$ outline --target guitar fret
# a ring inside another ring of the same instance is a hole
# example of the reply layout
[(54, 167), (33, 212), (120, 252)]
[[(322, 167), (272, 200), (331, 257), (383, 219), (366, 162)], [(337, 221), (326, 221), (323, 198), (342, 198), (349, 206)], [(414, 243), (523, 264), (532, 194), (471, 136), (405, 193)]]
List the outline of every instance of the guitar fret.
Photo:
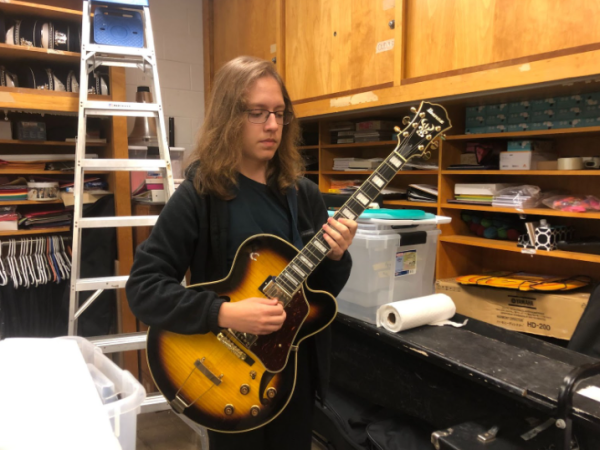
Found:
[(401, 160), (395, 156), (391, 156), (389, 160), (390, 163), (397, 169), (399, 169), (402, 164)]
[(356, 195), (356, 199), (364, 206), (366, 206), (369, 204), (371, 200), (362, 192), (358, 192), (354, 195)]
[(326, 255), (327, 254), (329, 250), (322, 242), (317, 239), (315, 239), (313, 243), (312, 241), (312, 245), (318, 249), (323, 255)]
[(340, 214), (344, 216), (344, 217), (348, 219), (353, 220), (356, 218), (356, 214), (348, 207), (344, 207), (344, 208), (340, 210)]
[(290, 268), (304, 278), (306, 278), (307, 274), (302, 270), (298, 267), (297, 263), (295, 264), (293, 260), (289, 265)]
[(309, 244), (311, 243), (307, 244), (303, 250), (304, 251), (305, 249), (306, 253), (306, 257), (310, 260), (313, 265), (313, 266), (318, 264), (321, 262), (322, 258), (321, 258), (315, 253), (311, 250), (311, 245)]
[(397, 171), (396, 169), (387, 164), (384, 164), (377, 169), (377, 174), (381, 176), (383, 178), (388, 181), (390, 180), (396, 175)]
[(298, 257), (302, 263), (306, 265), (310, 270), (312, 270), (314, 266), (312, 262), (305, 256), (301, 254)]
[(387, 181), (382, 178), (378, 175), (373, 175), (372, 180), (373, 183), (379, 190), (383, 188)]
[(363, 183), (361, 187), (361, 191), (370, 199), (375, 199), (381, 190), (369, 179), (364, 183)]
[(291, 286), (287, 280), (283, 277), (279, 276), (278, 278), (277, 276), (277, 284), (278, 284), (283, 287), (286, 292), (289, 293), (293, 292), (295, 289), (295, 288), (292, 284)]
[(289, 273), (287, 271), (283, 271), (282, 274), (295, 285), (293, 286), (296, 287), (302, 282), (298, 280)]

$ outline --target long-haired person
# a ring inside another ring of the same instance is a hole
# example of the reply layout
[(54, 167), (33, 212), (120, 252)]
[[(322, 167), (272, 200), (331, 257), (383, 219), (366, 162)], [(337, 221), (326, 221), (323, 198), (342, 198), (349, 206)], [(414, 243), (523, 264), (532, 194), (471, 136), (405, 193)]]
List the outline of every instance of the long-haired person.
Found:
[[(302, 160), (297, 148), (299, 128), (288, 93), (282, 80), (270, 62), (250, 57), (239, 57), (227, 63), (217, 74), (203, 124), (185, 180), (165, 206), (149, 238), (137, 249), (130, 277), (126, 287), (129, 304), (135, 315), (148, 325), (183, 334), (217, 333), (224, 328), (263, 336), (280, 329), (286, 318), (286, 312), (277, 299), (253, 298), (231, 303), (208, 290), (200, 292), (182, 287), (180, 283), (189, 267), (192, 285), (227, 278), (239, 245), (249, 237), (261, 233), (276, 235), (300, 249), (317, 232), (323, 229), (331, 251), (307, 281), (312, 290), (324, 290), (336, 296), (341, 290), (350, 275), (351, 259), (347, 250), (356, 232), (357, 222), (344, 219), (337, 221), (329, 218), (318, 187), (302, 176)], [(239, 449), (308, 450), (311, 446), (312, 413), (316, 391), (324, 397), (329, 369), (330, 335), (328, 329), (300, 343), (296, 384), (291, 400), (282, 413), (264, 427), (238, 434), (209, 432), (211, 450)]]

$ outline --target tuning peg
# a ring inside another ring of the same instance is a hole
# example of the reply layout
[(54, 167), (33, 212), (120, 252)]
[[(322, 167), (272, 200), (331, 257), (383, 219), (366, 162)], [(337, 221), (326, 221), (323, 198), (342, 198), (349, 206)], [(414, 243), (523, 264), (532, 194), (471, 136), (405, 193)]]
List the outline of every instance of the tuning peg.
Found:
[(418, 123), (414, 123), (412, 124), (413, 128), (416, 128), (420, 125)]
[(406, 124), (410, 123), (411, 119), (409, 116), (405, 116), (402, 120), (402, 124), (404, 125), (408, 125)]
[(430, 145), (430, 149), (435, 150), (437, 150), (439, 147), (439, 141), (435, 140), (437, 141), (432, 141)]
[(432, 140), (432, 136), (431, 135), (427, 135), (426, 138), (426, 140), (431, 141)]
[(422, 118), (425, 118), (426, 116), (426, 114), (425, 113), (421, 113), (418, 115)]
[(425, 146), (423, 145), (419, 145), (418, 148), (419, 151), (421, 151), (425, 149)]
[(411, 107), (410, 110), (412, 113), (416, 113), (417, 111), (418, 110), (414, 107)]
[(431, 157), (431, 152), (427, 151), (428, 152), (424, 152), (421, 157), (424, 160), (429, 160)]
[(442, 134), (441, 137), (442, 140), (446, 140), (446, 137), (448, 137), (444, 134)]
[(435, 129), (436, 132), (440, 132), (441, 131), (441, 127), (440, 126), (436, 126)]
[(404, 131), (406, 132), (403, 133), (403, 137), (408, 137), (409, 136), (409, 132)]
[(395, 125), (394, 130), (396, 133), (400, 133), (401, 131), (401, 130), (397, 125), (396, 127)]

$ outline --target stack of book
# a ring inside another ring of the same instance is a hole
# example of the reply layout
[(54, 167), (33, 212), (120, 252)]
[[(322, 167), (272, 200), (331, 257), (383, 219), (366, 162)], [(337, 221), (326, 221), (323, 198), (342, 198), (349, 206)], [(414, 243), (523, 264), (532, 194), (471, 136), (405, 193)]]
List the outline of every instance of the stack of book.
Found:
[(27, 229), (41, 229), (59, 227), (71, 225), (72, 217), (72, 208), (58, 208), (52, 210), (28, 213), (23, 216), (19, 221), (19, 225)]
[(461, 183), (455, 185), (454, 193), (456, 198), (447, 200), (450, 203), (470, 204), (479, 205), (492, 205), (493, 200), (497, 192), (513, 185), (501, 183), (490, 183), (486, 184), (476, 183), (468, 183), (460, 184)]
[(346, 121), (348, 122), (340, 122), (332, 123), (330, 128), (331, 136), (331, 142), (340, 144), (347, 143), (354, 143), (355, 124), (352, 122)]
[(346, 194), (352, 194), (360, 187), (364, 180), (356, 179), (352, 180), (332, 180), (328, 191), (329, 193)]
[(373, 120), (356, 123), (356, 130), (354, 134), (354, 142), (367, 142), (386, 141), (394, 139), (395, 136), (394, 131), (395, 122), (379, 120)]
[(1, 186), (0, 187), (0, 202), (5, 201), (14, 201), (27, 200), (27, 184), (6, 184)]
[(133, 199), (140, 202), (153, 203), (165, 203), (165, 192), (164, 179), (160, 177), (145, 178), (132, 193)]
[(383, 162), (383, 158), (373, 158), (369, 159), (359, 158), (351, 158), (334, 158), (334, 163), (333, 170), (344, 170), (348, 171), (357, 170), (372, 170), (377, 168)]
[(407, 197), (409, 201), (421, 202), (436, 203), (438, 198), (438, 190), (437, 186), (424, 184), (410, 184), (408, 190), (408, 197)]
[(18, 230), (18, 222), (19, 216), (16, 210), (16, 206), (0, 206), (0, 231), (14, 231)]

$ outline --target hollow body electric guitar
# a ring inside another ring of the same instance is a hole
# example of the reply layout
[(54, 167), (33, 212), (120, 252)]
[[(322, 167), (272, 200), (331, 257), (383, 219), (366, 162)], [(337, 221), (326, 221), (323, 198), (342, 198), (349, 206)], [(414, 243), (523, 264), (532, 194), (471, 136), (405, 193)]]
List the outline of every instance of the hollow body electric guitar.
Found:
[[(310, 290), (305, 281), (330, 250), (321, 230), (299, 251), (289, 243), (272, 235), (257, 235), (249, 238), (239, 247), (228, 277), (219, 281), (190, 286), (189, 289), (210, 290), (232, 302), (240, 301), (252, 297), (278, 298), (286, 309), (286, 320), (279, 331), (266, 335), (253, 335), (224, 328), (217, 334), (182, 335), (152, 327), (148, 330), (147, 349), (148, 362), (155, 383), (174, 410), (202, 426), (220, 432), (244, 432), (263, 426), (279, 415), (290, 399), (295, 385), (298, 346), (304, 339), (321, 331), (331, 323), (337, 314), (337, 305), (334, 297), (325, 292)], [(451, 126), (446, 110), (440, 105), (422, 102), (412, 118), (406, 117), (404, 130), (396, 127), (398, 142), (396, 148), (337, 212), (333, 218), (356, 219), (392, 179), (407, 160), (415, 156), (428, 157), (431, 142)]]

